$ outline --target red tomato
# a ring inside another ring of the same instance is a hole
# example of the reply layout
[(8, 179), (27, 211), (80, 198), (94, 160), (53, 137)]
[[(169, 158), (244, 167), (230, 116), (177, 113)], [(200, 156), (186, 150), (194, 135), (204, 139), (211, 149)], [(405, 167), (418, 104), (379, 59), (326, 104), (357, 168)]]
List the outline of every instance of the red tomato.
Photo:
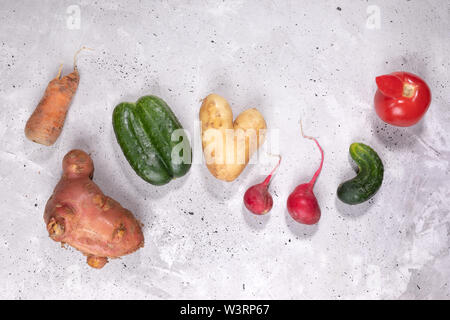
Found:
[(431, 102), (431, 92), (427, 84), (419, 77), (413, 74), (405, 72), (395, 72), (390, 74), (377, 77), (376, 81), (378, 88), (374, 98), (376, 114), (384, 121), (392, 125), (403, 127), (411, 126), (417, 123), (425, 114)]

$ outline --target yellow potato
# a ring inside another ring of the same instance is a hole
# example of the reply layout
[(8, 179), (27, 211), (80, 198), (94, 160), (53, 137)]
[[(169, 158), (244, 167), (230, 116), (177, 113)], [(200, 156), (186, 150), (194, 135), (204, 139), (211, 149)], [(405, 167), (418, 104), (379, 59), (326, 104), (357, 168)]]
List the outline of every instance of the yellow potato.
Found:
[(202, 141), (203, 151), (207, 166), (212, 175), (221, 180), (228, 181), (232, 181), (236, 179), (244, 169), (253, 153), (257, 150), (264, 140), (265, 131), (267, 127), (264, 119), (260, 112), (254, 108), (243, 111), (233, 122), (233, 113), (227, 101), (222, 97), (216, 94), (210, 94), (204, 99), (199, 113), (202, 129)]

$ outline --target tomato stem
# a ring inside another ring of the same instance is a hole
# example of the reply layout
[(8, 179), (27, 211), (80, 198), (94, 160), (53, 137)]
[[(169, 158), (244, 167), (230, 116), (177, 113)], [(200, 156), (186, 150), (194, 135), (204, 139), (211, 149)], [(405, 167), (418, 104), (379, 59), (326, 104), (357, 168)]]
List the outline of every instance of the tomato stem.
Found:
[(404, 83), (403, 87), (402, 96), (405, 97), (410, 98), (414, 96), (416, 87), (412, 84), (408, 83)]

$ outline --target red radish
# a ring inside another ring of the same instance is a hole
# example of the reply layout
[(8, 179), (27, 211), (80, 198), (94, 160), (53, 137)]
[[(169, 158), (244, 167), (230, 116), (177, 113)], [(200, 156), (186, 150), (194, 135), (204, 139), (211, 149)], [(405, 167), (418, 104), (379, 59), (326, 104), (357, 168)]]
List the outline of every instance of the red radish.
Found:
[(321, 153), (321, 164), (309, 183), (302, 184), (296, 187), (287, 199), (287, 208), (292, 218), (299, 223), (310, 225), (316, 224), (319, 220), (321, 215), (321, 211), (318, 203), (313, 191), (314, 185), (322, 169), (324, 158), (324, 153), (319, 143), (315, 138), (304, 135), (302, 129), (302, 137), (315, 141)]
[(272, 209), (273, 203), (273, 199), (271, 195), (268, 191), (269, 184), (272, 176), (276, 170), (279, 166), (281, 161), (281, 156), (278, 156), (279, 158), (278, 164), (275, 167), (262, 183), (254, 185), (247, 190), (244, 195), (244, 203), (247, 209), (251, 212), (257, 215), (263, 215), (267, 213)]

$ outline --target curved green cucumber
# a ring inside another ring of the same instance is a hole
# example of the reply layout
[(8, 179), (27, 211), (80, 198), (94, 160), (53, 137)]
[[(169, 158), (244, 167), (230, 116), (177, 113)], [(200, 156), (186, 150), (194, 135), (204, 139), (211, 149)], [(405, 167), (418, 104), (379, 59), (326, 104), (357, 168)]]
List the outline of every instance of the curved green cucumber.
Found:
[[(185, 175), (190, 170), (192, 151), (189, 141), (180, 123), (168, 105), (161, 99), (155, 96), (143, 96), (135, 103), (121, 103), (115, 107), (113, 114), (113, 126), (116, 138), (127, 160), (136, 173), (144, 180), (155, 185), (163, 185), (175, 178)], [(178, 151), (178, 159), (172, 159), (172, 153)]]
[(345, 203), (352, 205), (359, 204), (368, 200), (378, 191), (382, 183), (384, 172), (383, 164), (377, 153), (370, 147), (362, 143), (354, 143), (350, 145), (349, 151), (352, 158), (358, 166), (357, 176), (352, 179), (340, 184), (337, 190), (337, 195), (339, 199)]

